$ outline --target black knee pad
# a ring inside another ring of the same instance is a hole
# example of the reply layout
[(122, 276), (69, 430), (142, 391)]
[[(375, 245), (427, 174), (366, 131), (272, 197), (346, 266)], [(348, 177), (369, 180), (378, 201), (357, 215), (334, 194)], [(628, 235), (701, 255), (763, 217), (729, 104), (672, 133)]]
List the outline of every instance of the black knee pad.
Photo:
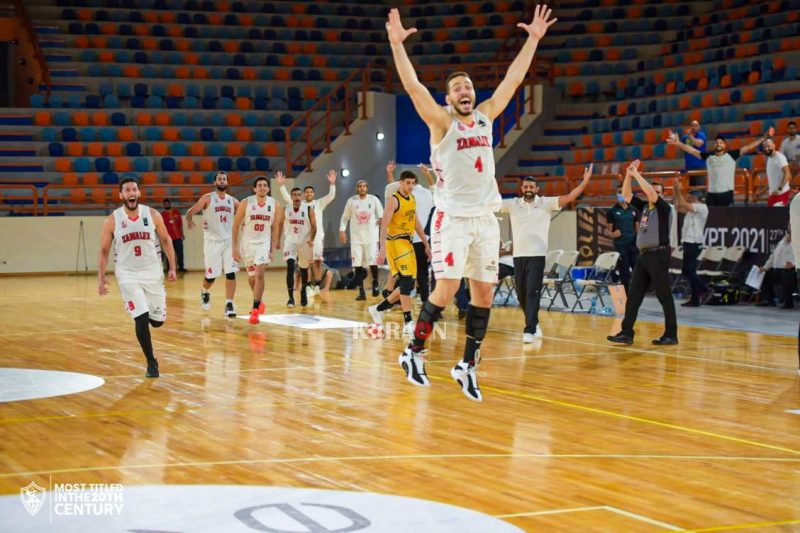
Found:
[(400, 291), (400, 295), (409, 296), (413, 290), (415, 283), (413, 276), (401, 275), (398, 276), (397, 285)]
[(466, 320), (466, 335), (474, 338), (479, 341), (483, 340), (486, 334), (491, 308), (487, 308), (477, 307), (469, 305)]
[(152, 327), (157, 328), (161, 327), (164, 323), (165, 322), (161, 321), (151, 320), (153, 319), (149, 320), (149, 323)]
[(212, 285), (214, 283), (215, 279), (211, 278), (212, 279), (205, 277), (207, 278), (204, 278), (206, 282), (210, 285)]
[(225, 276), (226, 280), (235, 280), (236, 278), (236, 274), (234, 273), (226, 273)]

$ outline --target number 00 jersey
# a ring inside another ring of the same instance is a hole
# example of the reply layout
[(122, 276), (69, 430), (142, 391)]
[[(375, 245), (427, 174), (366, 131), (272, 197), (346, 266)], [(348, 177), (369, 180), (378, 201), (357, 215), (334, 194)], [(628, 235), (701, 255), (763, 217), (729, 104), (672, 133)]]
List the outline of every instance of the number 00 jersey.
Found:
[(130, 281), (151, 282), (163, 280), (162, 264), (156, 246), (158, 239), (150, 210), (147, 206), (139, 204), (137, 216), (129, 217), (122, 206), (113, 212), (115, 223), (114, 235), (115, 245), (115, 274), (120, 282)]
[(498, 211), (501, 206), (501, 199), (495, 177), (495, 164), (492, 146), (492, 122), (480, 112), (474, 111), (471, 125), (464, 124), (453, 117), (446, 134), (438, 144), (431, 144), (431, 162), (439, 177), (435, 199), (436, 207), (451, 216), (468, 217), (480, 216)]
[(253, 195), (245, 199), (247, 203), (244, 224), (243, 239), (248, 242), (270, 242), (272, 225), (275, 218), (275, 200), (271, 197), (266, 197), (263, 205), (259, 205), (257, 196)]
[(209, 193), (210, 199), (209, 204), (203, 212), (204, 234), (204, 238), (221, 241), (232, 239), (232, 227), (234, 215), (234, 198), (227, 194), (221, 199), (217, 193)]

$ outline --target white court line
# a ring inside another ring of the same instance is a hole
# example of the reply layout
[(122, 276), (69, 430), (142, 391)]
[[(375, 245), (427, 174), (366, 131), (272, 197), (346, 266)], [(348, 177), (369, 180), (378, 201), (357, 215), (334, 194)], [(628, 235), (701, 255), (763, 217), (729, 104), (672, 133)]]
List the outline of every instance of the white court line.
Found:
[(543, 511), (517, 513), (500, 515), (495, 515), (496, 518), (506, 519), (509, 518), (539, 516), (577, 512), (594, 511), (600, 510), (614, 513), (639, 521), (651, 524), (672, 531), (685, 531), (685, 529), (668, 523), (655, 520), (648, 517), (620, 509), (613, 506), (604, 505), (604, 506), (559, 509)]

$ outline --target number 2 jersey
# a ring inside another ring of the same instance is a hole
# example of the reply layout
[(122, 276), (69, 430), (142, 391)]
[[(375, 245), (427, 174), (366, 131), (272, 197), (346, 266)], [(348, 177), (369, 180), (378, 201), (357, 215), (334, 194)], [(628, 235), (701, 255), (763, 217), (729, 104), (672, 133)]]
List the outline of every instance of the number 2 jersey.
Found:
[(276, 203), (272, 197), (266, 197), (263, 205), (259, 204), (257, 196), (253, 195), (245, 199), (247, 200), (243, 231), (243, 239), (245, 242), (260, 243), (271, 243), (271, 232), (275, 217)]
[(292, 204), (285, 206), (284, 228), (286, 244), (296, 244), (306, 241), (311, 230), (309, 215), (309, 204), (301, 202), (300, 208), (295, 209)]
[(159, 242), (150, 208), (139, 203), (136, 217), (129, 217), (123, 206), (113, 212), (115, 223), (114, 235), (115, 247), (115, 273), (119, 283), (134, 282), (146, 283), (163, 281), (162, 263), (157, 246)]
[(431, 162), (438, 177), (434, 202), (437, 208), (451, 216), (464, 217), (474, 217), (493, 213), (500, 210), (501, 198), (495, 177), (495, 163), (492, 145), (493, 133), (491, 120), (476, 110), (473, 114), (471, 125), (464, 124), (454, 116), (445, 135), (438, 144), (431, 144)]
[(203, 212), (203, 220), (204, 238), (219, 241), (231, 240), (232, 236), (232, 229), (234, 214), (235, 199), (226, 193), (222, 199), (216, 192), (209, 193), (210, 199), (209, 204)]

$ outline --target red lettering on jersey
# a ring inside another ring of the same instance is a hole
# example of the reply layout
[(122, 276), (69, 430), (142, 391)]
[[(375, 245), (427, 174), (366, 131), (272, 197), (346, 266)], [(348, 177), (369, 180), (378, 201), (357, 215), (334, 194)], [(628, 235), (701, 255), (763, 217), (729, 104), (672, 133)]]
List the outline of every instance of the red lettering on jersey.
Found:
[(232, 213), (232, 209), (230, 207), (226, 206), (216, 206), (215, 208), (215, 212), (223, 212)]
[(271, 219), (271, 215), (259, 214), (253, 214), (249, 216), (251, 221), (255, 220), (259, 220), (270, 221)]
[(461, 137), (456, 139), (457, 143), (457, 150), (461, 151), (462, 150), (475, 147), (491, 147), (491, 144), (487, 136), (475, 136), (473, 137)]
[(444, 214), (445, 213), (441, 211), (437, 211), (436, 214), (436, 218), (434, 222), (434, 227), (435, 231), (440, 231)]
[(128, 301), (127, 303), (127, 307), (129, 311), (133, 311), (135, 310), (135, 306), (133, 301)]
[(122, 242), (125, 243), (136, 240), (150, 240), (151, 236), (150, 232), (139, 231), (135, 231), (122, 235)]

